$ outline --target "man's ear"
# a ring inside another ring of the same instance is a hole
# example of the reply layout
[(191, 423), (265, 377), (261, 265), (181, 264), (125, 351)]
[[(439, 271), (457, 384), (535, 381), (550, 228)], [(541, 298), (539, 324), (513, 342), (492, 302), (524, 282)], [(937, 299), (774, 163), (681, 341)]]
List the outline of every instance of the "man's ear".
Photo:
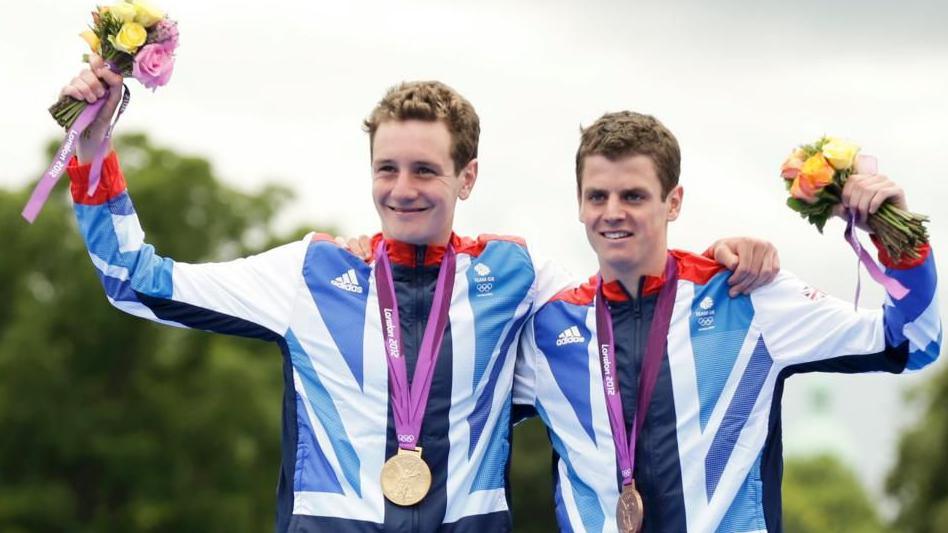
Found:
[(461, 180), (461, 186), (458, 197), (462, 200), (466, 200), (470, 195), (477, 180), (478, 168), (478, 162), (476, 158), (468, 162), (459, 174), (457, 178)]
[(671, 222), (675, 220), (679, 217), (683, 200), (683, 187), (680, 184), (670, 191), (666, 200), (669, 204), (669, 208), (668, 212), (667, 221)]

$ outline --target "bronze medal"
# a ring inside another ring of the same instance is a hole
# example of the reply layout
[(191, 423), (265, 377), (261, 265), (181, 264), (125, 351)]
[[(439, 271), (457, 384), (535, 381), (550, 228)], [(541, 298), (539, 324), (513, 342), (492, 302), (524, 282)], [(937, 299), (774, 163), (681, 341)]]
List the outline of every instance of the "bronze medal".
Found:
[(637, 491), (633, 480), (632, 484), (624, 486), (619, 497), (616, 514), (618, 529), (620, 533), (636, 533), (640, 531), (642, 526), (644, 514), (644, 508), (640, 493)]
[(400, 506), (410, 506), (419, 502), (425, 497), (431, 486), (431, 471), (421, 456), (421, 447), (414, 450), (407, 450), (399, 448), (398, 453), (386, 461), (381, 470), (381, 485), (384, 496), (393, 503)]

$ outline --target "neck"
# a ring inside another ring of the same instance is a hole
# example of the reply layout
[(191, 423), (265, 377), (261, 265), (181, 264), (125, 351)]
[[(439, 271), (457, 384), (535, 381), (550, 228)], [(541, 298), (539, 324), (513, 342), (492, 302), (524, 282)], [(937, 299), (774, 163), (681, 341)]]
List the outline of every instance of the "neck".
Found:
[(639, 297), (640, 282), (643, 277), (648, 276), (659, 277), (663, 275), (667, 259), (667, 251), (663, 249), (658, 253), (654, 254), (646, 260), (633, 264), (610, 264), (600, 261), (600, 272), (605, 282), (618, 280), (633, 298)]
[(418, 246), (435, 247), (439, 246), (444, 247), (449, 243), (453, 232), (449, 229), (446, 234), (425, 241), (417, 240), (402, 240), (393, 237), (384, 231), (382, 232), (382, 236), (384, 239), (398, 242), (409, 245)]

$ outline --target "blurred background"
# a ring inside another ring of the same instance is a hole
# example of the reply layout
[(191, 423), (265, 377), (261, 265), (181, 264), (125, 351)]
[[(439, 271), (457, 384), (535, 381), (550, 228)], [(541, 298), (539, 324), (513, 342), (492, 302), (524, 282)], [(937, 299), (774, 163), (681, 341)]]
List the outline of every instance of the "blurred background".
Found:
[[(822, 236), (786, 207), (778, 167), (791, 147), (826, 133), (851, 138), (879, 157), (880, 169), (905, 187), (911, 209), (933, 216), (929, 227), (935, 249), (948, 232), (940, 202), (948, 200), (943, 125), (948, 122), (948, 7), (940, 1), (678, 2), (660, 7), (636, 2), (444, 2), (426, 1), (335, 3), (162, 0), (159, 5), (179, 21), (182, 38), (174, 78), (155, 94), (132, 83), (132, 102), (119, 127), (118, 147), (143, 226), (161, 253), (188, 262), (243, 256), (318, 229), (352, 236), (379, 230), (371, 203), (367, 140), (359, 124), (388, 86), (407, 79), (442, 79), (468, 97), (481, 115), (480, 179), (471, 199), (459, 208), (456, 230), (461, 234), (508, 233), (523, 235), (537, 253), (554, 257), (582, 277), (596, 270), (576, 215), (573, 163), (579, 128), (606, 111), (629, 109), (654, 114), (677, 135), (683, 151), (684, 212), (670, 232), (674, 247), (699, 250), (726, 234), (768, 238), (780, 248), (783, 267), (836, 296), (851, 299), (856, 285), (855, 259), (842, 240), (842, 223), (831, 222)], [(62, 135), (45, 111), (78, 68), (86, 45), (76, 36), (88, 22), (91, 3), (39, 0), (5, 6), (0, 21), (4, 111), (0, 119), (0, 415), (0, 531), (223, 531), (270, 531), (279, 457), (280, 357), (275, 346), (159, 327), (122, 315), (107, 305), (75, 227), (63, 183), (32, 228), (18, 217), (32, 184), (42, 173)], [(794, 376), (784, 395), (785, 531), (948, 532), (948, 372), (943, 359), (916, 375)], [(544, 432), (533, 421), (517, 427), (512, 477), (517, 531), (551, 531), (550, 453)], [(865, 278), (861, 304), (876, 307), (883, 293)]]

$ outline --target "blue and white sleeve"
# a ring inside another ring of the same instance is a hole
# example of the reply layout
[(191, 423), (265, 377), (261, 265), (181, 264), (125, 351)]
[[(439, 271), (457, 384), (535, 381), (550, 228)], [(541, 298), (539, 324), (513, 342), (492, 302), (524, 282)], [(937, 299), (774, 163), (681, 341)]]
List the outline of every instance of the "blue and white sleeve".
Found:
[(302, 280), (302, 266), (310, 237), (251, 257), (221, 263), (187, 264), (157, 255), (153, 246), (147, 244), (114, 151), (104, 162), (101, 180), (94, 197), (86, 194), (89, 165), (79, 165), (74, 159), (69, 168), (75, 211), (80, 230), (109, 302), (119, 309), (136, 316), (171, 325), (273, 340), (282, 336), (288, 327), (294, 299)]

